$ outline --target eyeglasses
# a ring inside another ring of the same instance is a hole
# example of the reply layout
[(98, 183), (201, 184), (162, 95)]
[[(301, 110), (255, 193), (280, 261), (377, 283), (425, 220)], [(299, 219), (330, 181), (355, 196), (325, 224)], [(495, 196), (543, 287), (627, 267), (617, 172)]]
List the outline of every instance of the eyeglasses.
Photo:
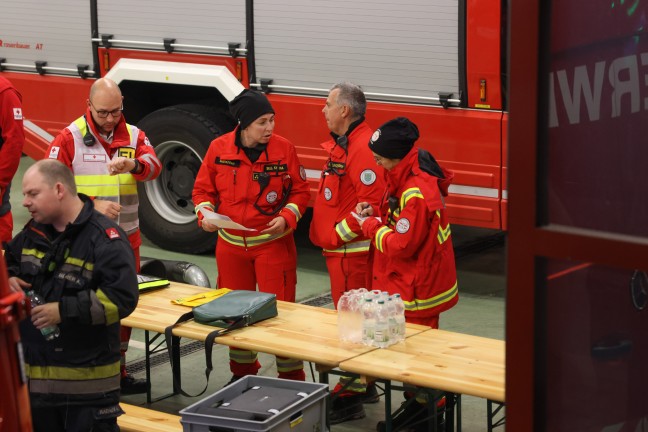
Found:
[(101, 110), (97, 110), (94, 106), (90, 100), (90, 104), (95, 111), (98, 117), (101, 118), (107, 118), (109, 114), (110, 115), (114, 118), (121, 116), (123, 109), (123, 103), (122, 105), (119, 109), (111, 110), (113, 111)]

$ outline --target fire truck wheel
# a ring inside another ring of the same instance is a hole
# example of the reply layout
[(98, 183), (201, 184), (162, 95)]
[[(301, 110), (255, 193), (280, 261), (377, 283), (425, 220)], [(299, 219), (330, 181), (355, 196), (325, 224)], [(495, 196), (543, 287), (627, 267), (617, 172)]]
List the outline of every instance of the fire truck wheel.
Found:
[(147, 182), (137, 183), (140, 202), (139, 210), (140, 226), (143, 234), (158, 246), (168, 250), (184, 253), (203, 253), (214, 249), (216, 236), (198, 228), (191, 198), (194, 182), (202, 161), (211, 141), (216, 137), (234, 128), (234, 121), (223, 112), (201, 105), (180, 105), (161, 109), (151, 113), (142, 119), (137, 125), (145, 132), (162, 164), (162, 171), (157, 179)]

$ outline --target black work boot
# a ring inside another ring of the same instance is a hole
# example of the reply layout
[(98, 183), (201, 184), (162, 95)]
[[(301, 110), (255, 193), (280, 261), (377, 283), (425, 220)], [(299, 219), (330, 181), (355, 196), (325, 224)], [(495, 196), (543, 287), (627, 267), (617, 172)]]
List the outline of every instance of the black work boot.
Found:
[(378, 403), (380, 399), (375, 382), (372, 382), (367, 385), (366, 392), (362, 393), (363, 397), (363, 403), (366, 404), (371, 404)]
[(329, 420), (331, 425), (349, 421), (364, 418), (366, 414), (363, 407), (363, 393), (351, 396), (341, 396), (334, 399), (331, 410), (329, 412)]
[[(420, 403), (415, 400), (407, 401), (403, 402), (400, 413), (393, 417), (392, 422), (392, 431), (425, 432), (434, 431), (433, 425), (429, 428), (428, 421), (428, 413), (427, 406)], [(444, 410), (437, 410), (436, 431), (441, 432), (445, 431), (445, 425)], [(384, 420), (377, 423), (377, 432), (386, 432), (386, 424)]]
[(148, 382), (144, 379), (137, 379), (129, 374), (124, 377), (122, 377), (120, 382), (121, 390), (121, 394), (126, 395), (146, 393), (148, 386)]

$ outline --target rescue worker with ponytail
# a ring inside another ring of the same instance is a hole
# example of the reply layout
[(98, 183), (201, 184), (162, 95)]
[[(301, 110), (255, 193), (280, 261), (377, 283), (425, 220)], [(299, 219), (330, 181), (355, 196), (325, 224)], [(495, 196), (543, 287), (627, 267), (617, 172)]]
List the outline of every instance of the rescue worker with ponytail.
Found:
[[(275, 121), (274, 109), (263, 93), (245, 89), (230, 102), (230, 112), (239, 124), (235, 130), (212, 141), (195, 180), (192, 198), (200, 226), (207, 232), (219, 232), (216, 247), (217, 287), (241, 290), (259, 291), (276, 294), (278, 300), (294, 302), (296, 294), (296, 249), (293, 233), (308, 204), (310, 194), (304, 168), (300, 163), (294, 145), (286, 139), (274, 133)], [(233, 374), (232, 382), (246, 375), (256, 375), (260, 367), (256, 352), (230, 348), (230, 368)], [(305, 380), (302, 361), (277, 357), (277, 368), (280, 379)], [(204, 217), (204, 212), (217, 212), (252, 230), (220, 229)]]
[[(86, 112), (64, 129), (53, 141), (46, 152), (45, 157), (58, 160), (69, 167), (74, 174), (78, 190), (93, 199), (95, 209), (117, 223), (126, 233), (135, 255), (136, 271), (140, 269), (140, 253), (141, 237), (139, 228), (137, 182), (148, 181), (157, 178), (161, 171), (161, 164), (144, 132), (135, 126), (127, 124), (123, 115), (123, 97), (120, 89), (114, 81), (102, 77), (93, 83), (86, 104)], [(122, 355), (121, 376), (122, 394), (146, 393), (147, 382), (127, 374), (125, 364), (125, 353), (128, 348), (131, 331), (130, 327), (122, 327), (121, 347)]]
[[(458, 286), (450, 226), (444, 201), (454, 174), (440, 167), (432, 155), (414, 144), (419, 137), (418, 127), (407, 118), (399, 117), (383, 124), (372, 135), (369, 145), (377, 164), (383, 168), (387, 189), (379, 206), (373, 206), (366, 202), (358, 203), (355, 210), (358, 215), (367, 219), (359, 219), (363, 232), (372, 242), (370, 257), (371, 271), (367, 289), (377, 288), (400, 294), (405, 305), (406, 322), (438, 328), (440, 313), (452, 308), (458, 301)], [(426, 398), (418, 396), (416, 401), (405, 405), (405, 410), (393, 420), (392, 426), (396, 430), (421, 420), (416, 430), (426, 430)]]

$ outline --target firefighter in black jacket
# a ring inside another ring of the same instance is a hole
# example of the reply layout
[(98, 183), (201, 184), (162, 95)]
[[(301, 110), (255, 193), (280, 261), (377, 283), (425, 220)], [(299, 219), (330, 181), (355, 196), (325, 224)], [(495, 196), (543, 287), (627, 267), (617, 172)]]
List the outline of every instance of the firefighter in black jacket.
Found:
[[(138, 292), (134, 256), (125, 233), (112, 221), (94, 210), (92, 201), (83, 194), (77, 195), (73, 174), (66, 166), (55, 160), (44, 160), (36, 163), (25, 172), (22, 185), (25, 205), (32, 217), (23, 230), (9, 243), (5, 254), (12, 290), (34, 291), (44, 299), (45, 304), (33, 307), (31, 321), (22, 321), (20, 328), (23, 343), (35, 431), (119, 431), (116, 420), (122, 412), (119, 406), (120, 386), (120, 320), (130, 314), (137, 304)], [(60, 336), (48, 341), (40, 330), (59, 325)]]

